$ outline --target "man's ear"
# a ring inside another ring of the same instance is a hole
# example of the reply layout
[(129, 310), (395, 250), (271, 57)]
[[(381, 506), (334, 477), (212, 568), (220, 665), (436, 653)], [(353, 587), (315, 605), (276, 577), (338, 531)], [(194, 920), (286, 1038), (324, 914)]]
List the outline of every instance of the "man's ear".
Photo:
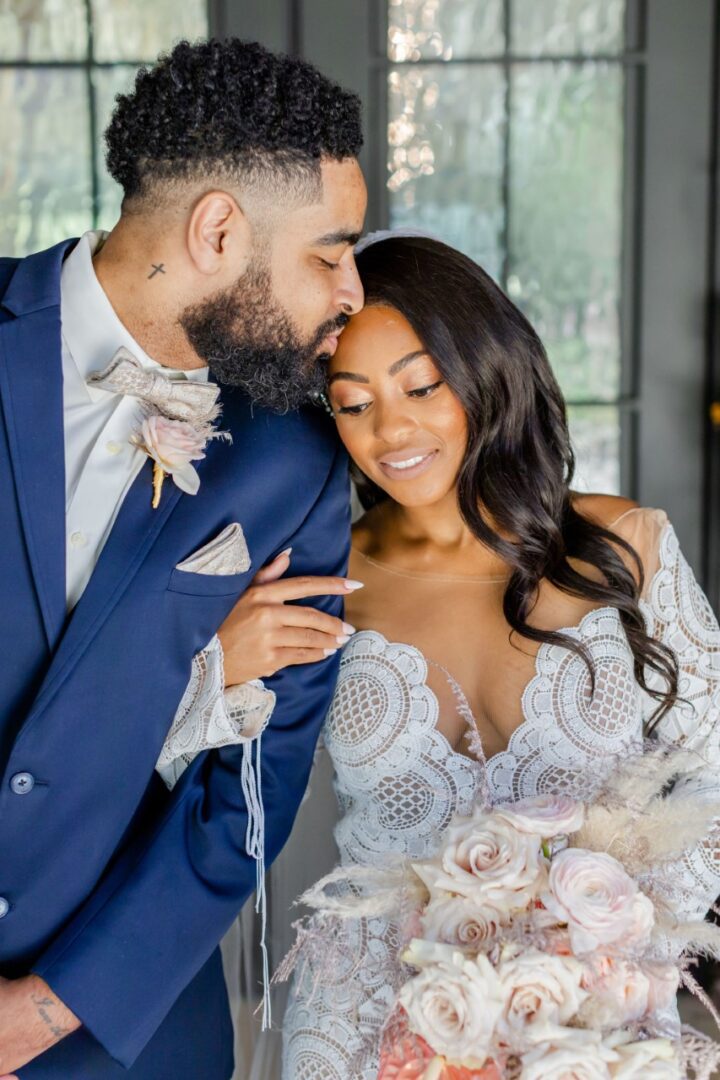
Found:
[(247, 218), (233, 196), (226, 192), (218, 190), (205, 193), (193, 208), (187, 227), (187, 245), (189, 256), (199, 272), (208, 275), (224, 274), (235, 280), (245, 272), (250, 260), (252, 244), (251, 229)]

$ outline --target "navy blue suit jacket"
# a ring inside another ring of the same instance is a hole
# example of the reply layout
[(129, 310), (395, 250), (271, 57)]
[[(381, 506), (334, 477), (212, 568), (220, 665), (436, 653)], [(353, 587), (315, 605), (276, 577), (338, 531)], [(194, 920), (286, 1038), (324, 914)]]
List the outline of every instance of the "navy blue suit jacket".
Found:
[[(346, 462), (327, 417), (313, 408), (281, 417), (253, 407), (240, 392), (223, 387), (221, 427), (232, 434), (232, 445), (215, 440), (200, 465), (201, 491), (191, 498), (167, 481), (159, 509), (151, 510), (151, 462), (142, 469), (124, 502), (86, 591), (68, 620), (65, 596), (65, 501), (60, 312), (60, 267), (74, 240), (22, 260), (0, 259), (0, 738), (0, 894), (11, 906), (0, 922), (0, 975), (38, 972), (85, 1026), (19, 1071), (22, 1078), (61, 1077), (89, 1079), (129, 1075), (155, 1080), (197, 1077), (224, 1080), (232, 1072), (231, 1038), (217, 944), (255, 885), (255, 862), (245, 853), (246, 809), (240, 784), (241, 748), (201, 753), (169, 793), (153, 768), (188, 680), (192, 656), (209, 641), (259, 568), (288, 545), (293, 547), (291, 573), (344, 574), (349, 546), (349, 506)], [(317, 737), (336, 677), (337, 661), (286, 669), (268, 681), (278, 700), (263, 742), (262, 782), (268, 863), (277, 855), (287, 836), (307, 781)], [(175, 566), (234, 520), (243, 526), (253, 565), (247, 573), (213, 577), (174, 570)], [(16, 795), (10, 780), (21, 771), (33, 775), (33, 789)], [(340, 600), (319, 598), (316, 606), (340, 615)]]

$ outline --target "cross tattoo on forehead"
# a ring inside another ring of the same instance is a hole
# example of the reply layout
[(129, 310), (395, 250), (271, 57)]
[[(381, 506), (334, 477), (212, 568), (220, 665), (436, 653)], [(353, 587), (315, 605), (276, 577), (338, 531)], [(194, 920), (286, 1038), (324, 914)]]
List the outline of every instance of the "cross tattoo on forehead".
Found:
[(150, 264), (154, 267), (150, 275), (148, 275), (148, 279), (152, 279), (157, 273), (165, 273), (164, 264)]

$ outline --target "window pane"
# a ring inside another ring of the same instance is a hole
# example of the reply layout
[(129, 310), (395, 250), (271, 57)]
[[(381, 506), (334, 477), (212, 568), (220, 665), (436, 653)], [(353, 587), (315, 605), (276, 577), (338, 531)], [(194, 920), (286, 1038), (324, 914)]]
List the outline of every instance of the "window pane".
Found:
[(543, 339), (566, 396), (573, 399), (616, 399), (619, 389), (620, 351), (619, 331), (622, 161), (622, 76), (620, 66), (590, 63), (581, 65), (555, 64), (522, 65), (514, 69), (512, 91), (510, 198), (510, 239), (508, 292), (523, 308)]
[(571, 487), (579, 491), (620, 494), (620, 432), (619, 409), (607, 406), (594, 407), (582, 406), (569, 408), (570, 429), (577, 460), (576, 474)]
[(393, 69), (389, 76), (389, 166), (390, 226), (423, 228), (475, 258), (495, 277), (501, 264), (500, 244), (503, 224), (502, 177), (505, 81), (501, 67), (493, 65), (471, 66), (456, 64), (445, 66), (404, 66)]
[(94, 51), (96, 59), (103, 61), (128, 59), (153, 60), (162, 51), (169, 50), (177, 40), (184, 38), (191, 40), (208, 35), (207, 0), (154, 0), (150, 3), (146, 0), (92, 0), (94, 29)]
[(64, 237), (80, 235), (91, 223), (90, 143), (86, 82), (83, 70), (33, 69), (7, 69), (0, 72), (0, 144), (4, 149), (2, 184), (0, 188), (0, 252), (4, 255), (22, 255), (51, 246)]
[(504, 51), (503, 0), (389, 0), (389, 13), (388, 54), (391, 60), (398, 62), (434, 58), (448, 59), (498, 55)]
[(96, 147), (97, 161), (100, 188), (99, 227), (107, 229), (111, 228), (119, 216), (122, 188), (108, 175), (104, 162), (106, 149), (103, 136), (115, 105), (115, 96), (120, 93), (125, 93), (132, 89), (138, 68), (130, 66), (123, 66), (114, 68), (94, 69), (93, 78), (96, 94), (96, 99), (98, 142)]
[(68, 60), (85, 59), (88, 47), (86, 11), (83, 0), (33, 0), (29, 3), (18, 0), (0, 0), (0, 60)]
[(511, 0), (511, 50), (520, 55), (549, 55), (604, 54), (620, 52), (623, 48), (624, 34), (625, 0)]

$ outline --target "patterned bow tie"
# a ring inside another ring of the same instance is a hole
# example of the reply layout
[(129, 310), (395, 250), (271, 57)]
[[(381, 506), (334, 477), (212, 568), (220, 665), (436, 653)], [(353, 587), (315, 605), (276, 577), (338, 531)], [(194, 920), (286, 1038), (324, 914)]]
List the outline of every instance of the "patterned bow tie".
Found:
[(212, 383), (202, 383), (186, 380), (172, 380), (160, 371), (145, 369), (125, 347), (119, 347), (108, 367), (90, 375), (87, 380), (88, 386), (110, 392), (130, 395), (153, 405), (167, 417), (188, 422), (209, 422), (218, 415), (217, 402), (221, 388)]

